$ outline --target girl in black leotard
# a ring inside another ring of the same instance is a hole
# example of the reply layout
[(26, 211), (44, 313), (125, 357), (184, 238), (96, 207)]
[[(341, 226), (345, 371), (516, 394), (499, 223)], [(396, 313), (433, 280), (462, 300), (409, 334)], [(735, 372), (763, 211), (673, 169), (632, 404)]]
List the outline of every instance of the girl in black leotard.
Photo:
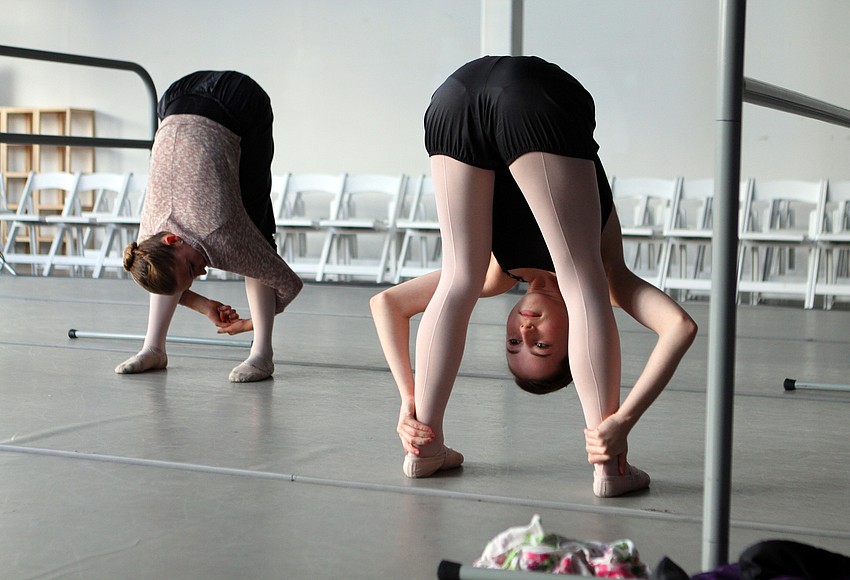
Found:
[[(629, 272), (622, 263), (622, 242), (593, 137), (595, 123), (593, 100), (575, 79), (556, 66), (534, 57), (484, 57), (459, 68), (434, 94), (425, 118), (425, 143), (431, 158), (443, 247), (443, 271), (398, 286), (373, 297), (372, 308), (382, 345), (403, 398), (398, 431), (407, 452), (403, 471), (410, 477), (421, 477), (462, 464), (463, 456), (445, 446), (441, 422), (462, 357), (469, 317), (478, 297), (504, 292), (516, 283), (505, 272), (529, 282), (529, 290), (509, 315), (505, 350), (513, 373), (534, 380), (552, 376), (567, 356), (586, 419), (586, 448), (594, 469), (594, 493), (608, 497), (648, 486), (649, 476), (626, 463), (626, 435), (664, 386), (693, 338), (695, 324), (673, 301)], [(642, 376), (621, 408), (619, 399), (620, 349), (611, 300), (659, 333), (659, 344)], [(409, 316), (424, 309), (416, 343), (417, 374), (413, 378), (408, 353)], [(514, 208), (526, 205), (550, 259), (541, 261), (542, 249), (528, 237), (529, 225)]]

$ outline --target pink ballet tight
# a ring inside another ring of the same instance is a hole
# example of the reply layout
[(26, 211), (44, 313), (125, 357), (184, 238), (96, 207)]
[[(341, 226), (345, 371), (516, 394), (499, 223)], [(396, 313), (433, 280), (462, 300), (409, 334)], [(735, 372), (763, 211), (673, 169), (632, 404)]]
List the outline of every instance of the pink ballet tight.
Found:
[[(275, 290), (254, 279), (245, 277), (246, 292), (254, 328), (254, 336), (249, 357), (242, 363), (232, 370), (229, 377), (232, 382), (252, 382), (266, 379), (274, 373), (272, 335), (275, 310)], [(180, 299), (180, 295), (166, 295), (150, 294), (149, 318), (145, 340), (143, 347), (137, 354), (120, 364), (115, 370), (120, 374), (129, 374), (164, 368), (167, 364), (166, 347), (167, 332)]]
[[(557, 278), (569, 315), (569, 360), (588, 429), (593, 428), (619, 408), (620, 361), (619, 337), (609, 299), (608, 287), (600, 252), (601, 222), (595, 170), (592, 161), (536, 152), (523, 155), (510, 165), (510, 169), (537, 220), (555, 265)], [(469, 319), (484, 282), (491, 244), (493, 172), (469, 166), (446, 156), (432, 156), (431, 167), (435, 184), (443, 245), (443, 268), (439, 285), (421, 320), (416, 343), (415, 401), (417, 418), (432, 427), (436, 436), (434, 442), (422, 449), (422, 456), (435, 455), (443, 443), (443, 416), (460, 363)], [(617, 474), (617, 461), (613, 460), (597, 468), (597, 473), (611, 475)]]
[(254, 337), (249, 358), (231, 371), (229, 378), (231, 382), (252, 382), (262, 380), (269, 377), (274, 371), (273, 359), (272, 336), (275, 302), (275, 294), (274, 289), (253, 278), (245, 277), (246, 292), (254, 328)]
[(417, 419), (432, 427), (436, 438), (432, 443), (421, 448), (421, 456), (435, 455), (444, 443), (442, 426), (444, 413), (461, 361), (470, 316), (484, 283), (490, 255), (494, 173), (469, 166), (445, 156), (432, 156), (431, 162), (442, 241), (442, 266), (440, 280), (434, 294), (421, 319), (416, 341), (415, 404)]

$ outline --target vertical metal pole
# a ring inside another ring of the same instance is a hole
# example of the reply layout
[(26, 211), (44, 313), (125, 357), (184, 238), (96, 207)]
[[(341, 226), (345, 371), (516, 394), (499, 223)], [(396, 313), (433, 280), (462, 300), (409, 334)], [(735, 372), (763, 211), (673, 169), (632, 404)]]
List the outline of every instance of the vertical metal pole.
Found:
[(523, 54), (523, 22), (524, 0), (481, 0), (481, 55), (503, 55), (518, 56)]
[(728, 563), (734, 390), (737, 278), (738, 218), (741, 148), (741, 124), (746, 0), (720, 0), (718, 55), (718, 112), (716, 140), (715, 210), (712, 249), (712, 288), (710, 305), (706, 431), (703, 530), (703, 569), (709, 570)]

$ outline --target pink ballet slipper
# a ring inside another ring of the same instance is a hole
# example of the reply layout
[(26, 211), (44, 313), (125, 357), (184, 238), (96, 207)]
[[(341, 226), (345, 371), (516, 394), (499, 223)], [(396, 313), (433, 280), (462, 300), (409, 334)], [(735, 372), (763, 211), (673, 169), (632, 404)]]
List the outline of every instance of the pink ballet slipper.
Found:
[(418, 457), (408, 453), (404, 456), (403, 471), (406, 476), (410, 478), (422, 478), (431, 476), (438, 471), (447, 470), (460, 467), (464, 460), (463, 454), (444, 446), (437, 455), (429, 457)]
[(270, 378), (273, 374), (275, 369), (273, 361), (265, 361), (258, 359), (249, 358), (233, 369), (229, 375), (229, 381), (235, 383), (258, 382)]
[(625, 475), (602, 475), (594, 474), (593, 491), (596, 496), (602, 498), (607, 498), (616, 497), (631, 492), (647, 488), (650, 483), (650, 476), (645, 472), (631, 465), (627, 465), (627, 471)]

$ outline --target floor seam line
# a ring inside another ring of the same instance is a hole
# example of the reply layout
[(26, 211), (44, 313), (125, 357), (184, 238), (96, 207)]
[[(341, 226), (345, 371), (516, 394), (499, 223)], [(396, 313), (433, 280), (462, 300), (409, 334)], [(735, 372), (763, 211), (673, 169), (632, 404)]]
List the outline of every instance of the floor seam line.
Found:
[[(472, 501), (586, 513), (606, 514), (664, 521), (696, 524), (703, 522), (700, 516), (664, 513), (609, 506), (591, 506), (574, 503), (459, 492), (429, 488), (414, 488), (396, 485), (359, 482), (237, 468), (232, 468), (103, 454), (85, 453), (34, 447), (0, 444), (0, 452), (66, 458), (78, 460), (169, 469), (181, 471), (284, 481), (337, 488), (387, 492), (408, 495)], [(732, 528), (795, 533), (813, 536), (850, 539), (850, 531), (827, 530), (734, 520), (729, 523)]]

